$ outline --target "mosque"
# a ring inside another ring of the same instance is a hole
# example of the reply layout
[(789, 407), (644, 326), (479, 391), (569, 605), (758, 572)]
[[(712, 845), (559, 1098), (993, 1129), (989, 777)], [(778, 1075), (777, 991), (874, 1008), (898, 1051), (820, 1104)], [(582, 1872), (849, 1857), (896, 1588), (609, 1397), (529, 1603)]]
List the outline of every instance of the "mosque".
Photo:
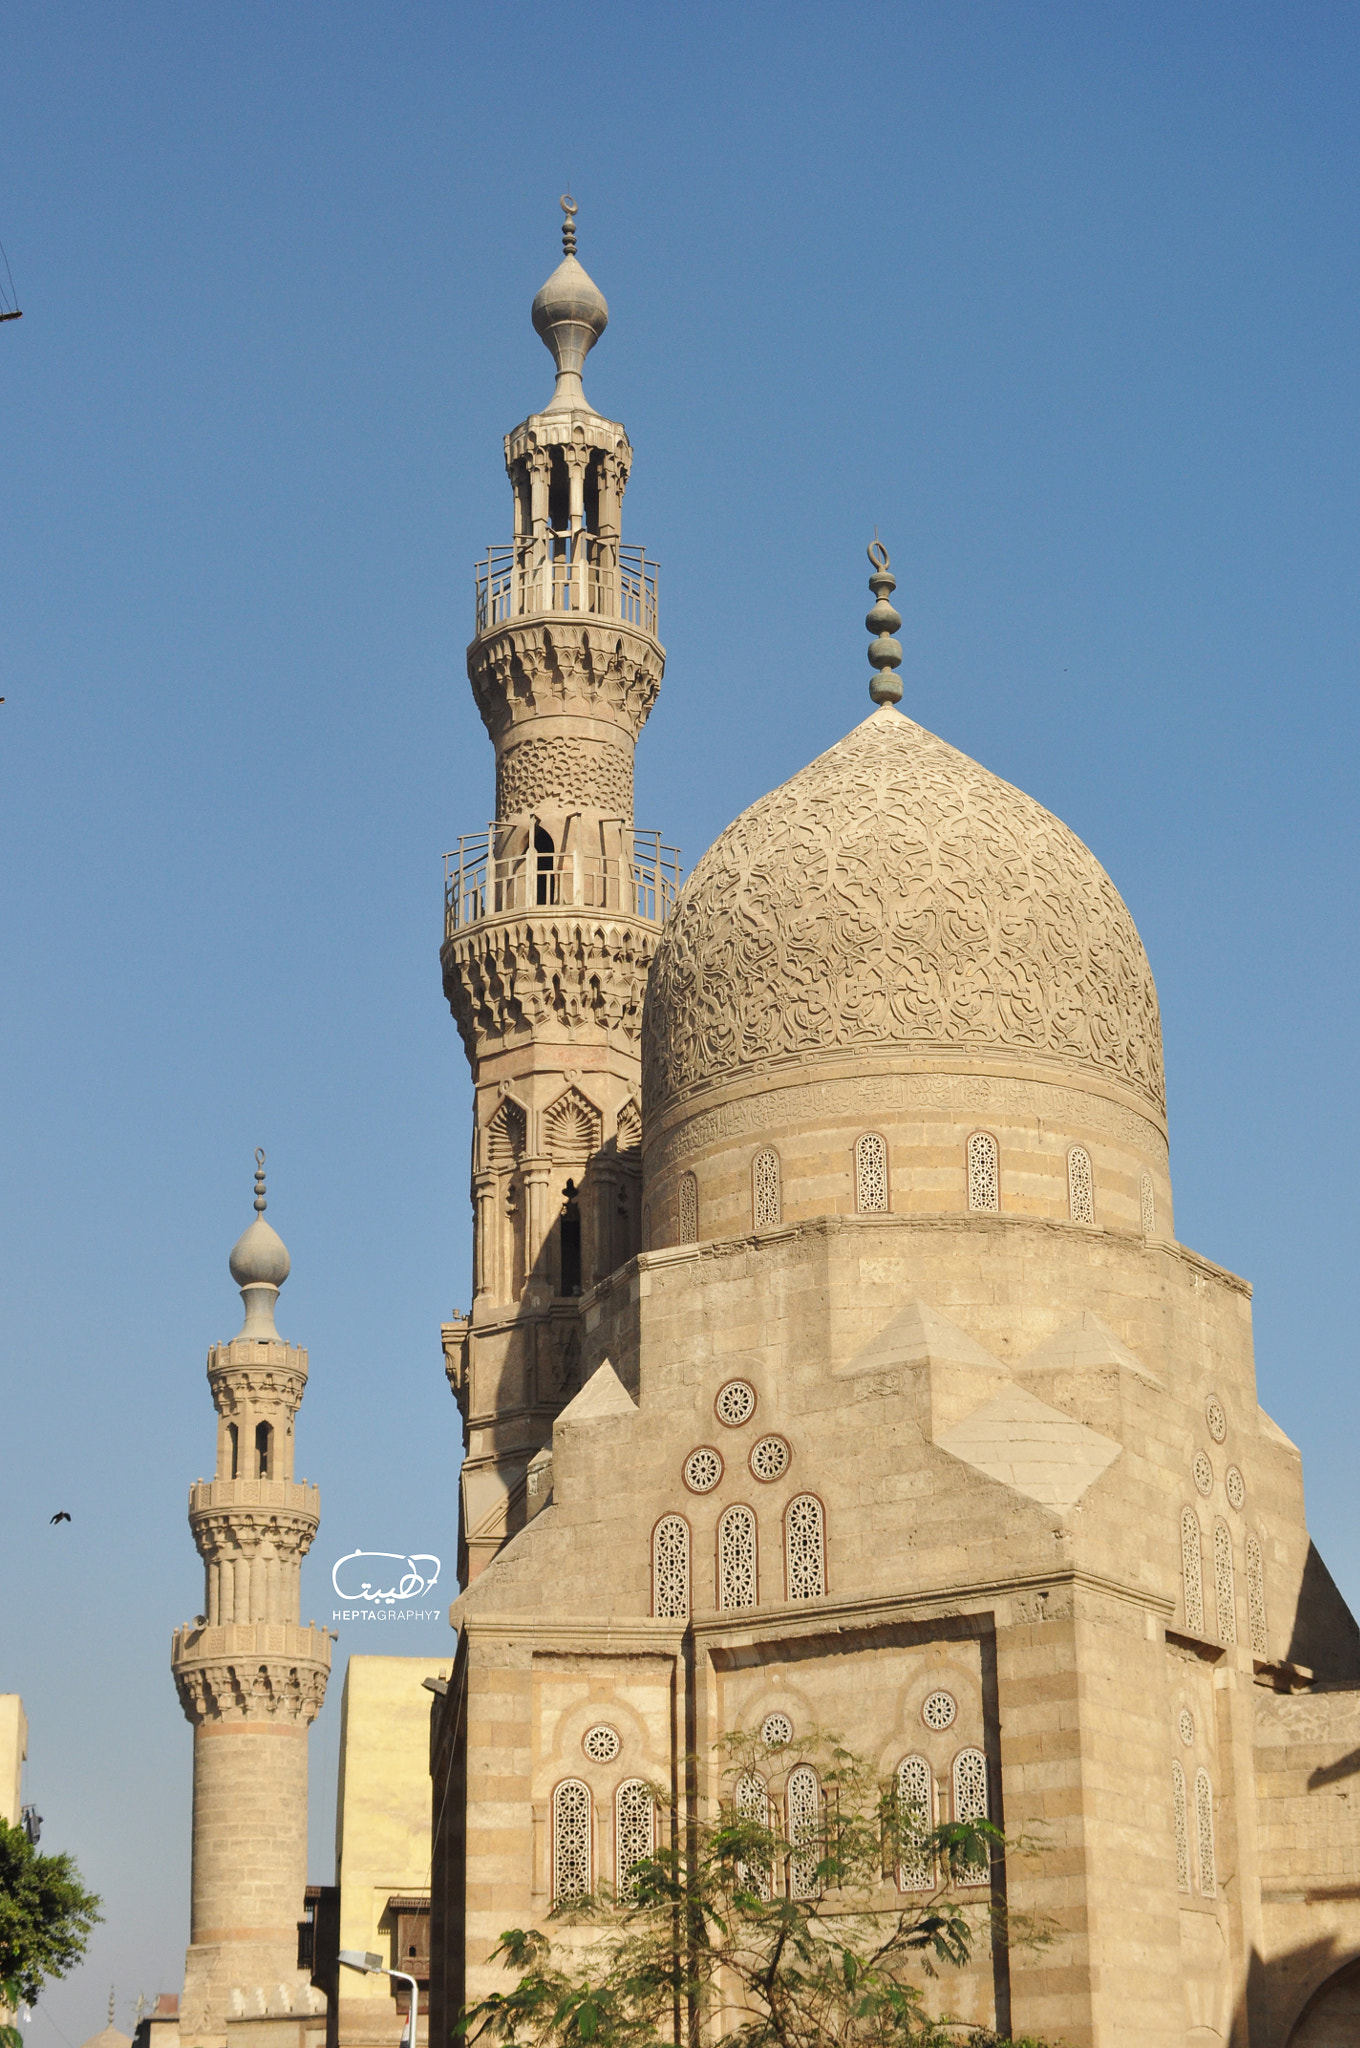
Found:
[[(293, 1477), (293, 1430), (307, 1364), (273, 1324), (288, 1255), (261, 1213), (232, 1255), (246, 1325), (208, 1358), (218, 1420), (216, 1477), (194, 1487), (189, 1517), (205, 1564), (205, 1612), (174, 1638), (174, 1671), (195, 1742), (193, 1923), (178, 2036), (192, 2048), (379, 2048), (402, 2028), (389, 1984), (342, 1970), (336, 1952), (365, 1949), (421, 1980), (429, 2041), (445, 2048), (461, 2005), (499, 1982), (487, 1960), (500, 1934), (627, 1872), (713, 1791), (707, 1757), (724, 1731), (763, 1731), (774, 1759), (762, 1794), (815, 1825), (823, 1792), (800, 1744), (832, 1727), (922, 1814), (994, 1819), (1012, 1844), (963, 1889), (1050, 1930), (1047, 1946), (1007, 1946), (998, 1916), (967, 1970), (931, 1987), (941, 2011), (1076, 2048), (1331, 2048), (1360, 2034), (1360, 1632), (1307, 1536), (1299, 1452), (1256, 1402), (1249, 1285), (1176, 1241), (1157, 990), (1133, 920), (1100, 863), (1055, 816), (903, 715), (890, 562), (872, 550), (870, 715), (726, 830), (683, 882), (674, 849), (633, 822), (633, 751), (663, 679), (655, 565), (621, 536), (631, 442), (585, 399), (582, 369), (609, 316), (575, 253), (575, 209), (565, 201), (564, 258), (532, 305), (558, 374), (552, 400), (506, 436), (513, 536), (479, 565), (468, 677), (496, 754), (496, 818), (448, 857), (442, 971), (474, 1085), (472, 1310), (441, 1333), (462, 1427), (460, 1583), (447, 1659), (349, 1660), (336, 1884), (305, 1893), (306, 1731), (326, 1690), (331, 1638), (299, 1623), (298, 1562), (317, 1529), (318, 1495)], [(882, 1904), (909, 1903), (930, 1872), (885, 1869)]]

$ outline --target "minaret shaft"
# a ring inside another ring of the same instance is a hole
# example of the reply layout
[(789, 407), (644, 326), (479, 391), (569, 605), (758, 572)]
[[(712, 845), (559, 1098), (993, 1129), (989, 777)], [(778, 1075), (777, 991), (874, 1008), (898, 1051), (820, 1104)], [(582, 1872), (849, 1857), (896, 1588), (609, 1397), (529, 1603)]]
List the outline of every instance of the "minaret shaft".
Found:
[(580, 366), (608, 316), (603, 299), (575, 258), (571, 207), (563, 263), (534, 300), (534, 323), (559, 365), (555, 400), (505, 437), (505, 461), (514, 499), (512, 544), (490, 550), (477, 575), (476, 634), (467, 651), (468, 680), (496, 752), (496, 819), (448, 857), (444, 986), (470, 1062), (475, 1090), (473, 1166), (474, 1299), (470, 1318), (444, 1328), (448, 1372), (465, 1419), (459, 1574), (473, 1577), (527, 1516), (527, 1468), (550, 1440), (553, 1417), (577, 1389), (579, 1297), (640, 1248), (640, 1029), (646, 970), (678, 877), (674, 853), (633, 823), (633, 748), (659, 691), (666, 656), (657, 636), (656, 567), (621, 540), (621, 507), (633, 455), (624, 427), (592, 411), (581, 389)]
[(204, 1614), (174, 1634), (171, 1663), (182, 1706), (195, 1731), (191, 1927), (179, 2032), (182, 2043), (204, 2048), (225, 2042), (228, 2018), (250, 2012), (277, 2017), (314, 2010), (317, 1998), (296, 1962), (296, 1933), (307, 1882), (307, 1730), (324, 1700), (332, 1645), (326, 1630), (300, 1624), (299, 1567), (319, 1527), (319, 1489), (293, 1478), (294, 1422), (307, 1380), (307, 1353), (277, 1336), (272, 1304), (288, 1268), (287, 1253), (262, 1218), (244, 1236), (231, 1257), (246, 1307), (246, 1328), (234, 1341), (211, 1348), (206, 1369), (218, 1420), (215, 1475), (190, 1489), (189, 1522), (205, 1571)]

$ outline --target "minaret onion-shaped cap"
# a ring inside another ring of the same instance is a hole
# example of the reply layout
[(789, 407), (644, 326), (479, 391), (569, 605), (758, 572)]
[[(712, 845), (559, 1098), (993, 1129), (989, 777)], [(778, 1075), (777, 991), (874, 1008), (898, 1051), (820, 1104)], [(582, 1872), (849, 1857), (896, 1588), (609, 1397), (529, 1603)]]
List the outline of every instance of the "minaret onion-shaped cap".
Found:
[(875, 636), (868, 650), (869, 661), (875, 672), (869, 683), (869, 693), (875, 704), (897, 703), (902, 695), (902, 682), (894, 672), (901, 664), (904, 652), (895, 636), (902, 623), (900, 615), (889, 601), (897, 580), (890, 574), (890, 558), (876, 535), (866, 552), (875, 572), (867, 581), (877, 600), (865, 619), (866, 630)]
[(547, 411), (587, 405), (582, 384), (584, 359), (608, 324), (608, 308), (603, 295), (577, 260), (575, 222), (577, 206), (570, 194), (564, 194), (560, 202), (565, 218), (563, 229), (564, 258), (533, 300), (531, 318), (536, 331), (552, 353), (557, 369), (556, 389)]
[(240, 1289), (246, 1313), (244, 1325), (236, 1338), (264, 1342), (282, 1342), (274, 1322), (274, 1311), (280, 1287), (289, 1275), (291, 1262), (285, 1245), (271, 1226), (263, 1219), (266, 1203), (263, 1149), (256, 1149), (255, 1202), (256, 1218), (233, 1247), (229, 1262), (231, 1274)]

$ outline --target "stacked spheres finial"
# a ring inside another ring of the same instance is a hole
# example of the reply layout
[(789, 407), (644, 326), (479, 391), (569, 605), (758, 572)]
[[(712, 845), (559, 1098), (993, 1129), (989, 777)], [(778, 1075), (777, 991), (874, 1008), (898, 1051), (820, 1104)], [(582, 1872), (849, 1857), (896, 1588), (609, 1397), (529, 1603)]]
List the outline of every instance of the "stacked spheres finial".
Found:
[(534, 328), (554, 356), (557, 372), (555, 392), (547, 411), (587, 405), (581, 378), (585, 357), (608, 325), (608, 307), (603, 295), (575, 256), (577, 204), (571, 194), (563, 194), (560, 201), (563, 212), (563, 259), (534, 299), (531, 315)]
[(897, 582), (890, 572), (890, 557), (875, 533), (875, 538), (866, 551), (874, 572), (868, 580), (876, 600), (865, 621), (867, 631), (874, 635), (868, 650), (869, 661), (875, 672), (870, 680), (869, 693), (875, 704), (897, 703), (902, 695), (902, 683), (895, 671), (901, 664), (903, 657), (901, 645), (895, 636), (902, 623), (900, 615), (889, 601)]

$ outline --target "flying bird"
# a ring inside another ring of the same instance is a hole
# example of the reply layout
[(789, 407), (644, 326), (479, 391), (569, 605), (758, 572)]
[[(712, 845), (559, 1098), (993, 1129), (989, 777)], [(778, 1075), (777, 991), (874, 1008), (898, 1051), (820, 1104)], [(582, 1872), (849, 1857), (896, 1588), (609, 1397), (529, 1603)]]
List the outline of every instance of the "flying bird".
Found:
[(54, 1525), (63, 1522), (70, 1522), (72, 1518), (69, 1512), (65, 1511), (59, 1511), (50, 1518), (50, 1522)]

